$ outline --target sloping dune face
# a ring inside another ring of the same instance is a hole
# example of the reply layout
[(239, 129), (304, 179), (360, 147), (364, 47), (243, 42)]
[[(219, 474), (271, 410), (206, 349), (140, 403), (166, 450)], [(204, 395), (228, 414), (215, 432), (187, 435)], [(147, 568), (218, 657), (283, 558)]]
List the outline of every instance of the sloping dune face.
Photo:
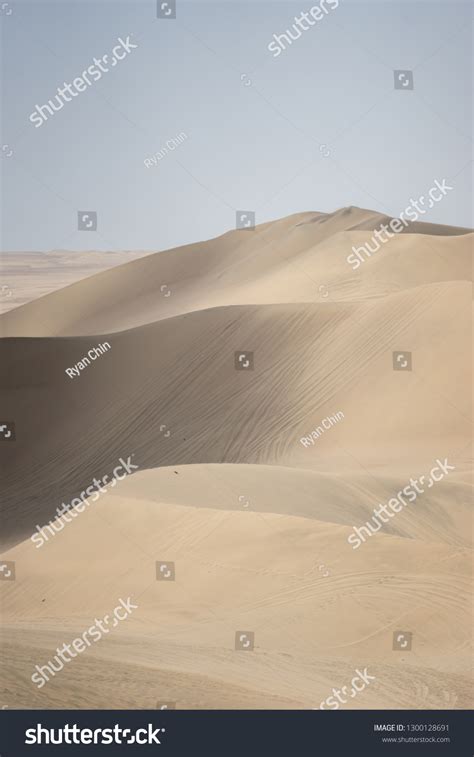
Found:
[(4, 313), (80, 280), (117, 265), (122, 265), (145, 255), (145, 252), (71, 252), (62, 250), (46, 252), (8, 252), (2, 251), (1, 260), (2, 284), (0, 303), (0, 313)]
[[(391, 219), (371, 211), (348, 207), (333, 214), (305, 213), (207, 242), (152, 255), (98, 274), (1, 315), (2, 417), (15, 423), (15, 441), (1, 445), (5, 497), (2, 513), (2, 561), (15, 565), (15, 580), (0, 582), (3, 612), (2, 644), (9, 706), (87, 708), (175, 706), (185, 708), (465, 708), (471, 706), (472, 532), (472, 235), (468, 230), (419, 224), (375, 247), (374, 232)], [(57, 648), (81, 635), (122, 598), (136, 605), (129, 617), (74, 659), (40, 685), (30, 677), (55, 656)], [(365, 683), (358, 693), (350, 683), (360, 673)]]
[(269, 304), (326, 301), (357, 301), (380, 296), (414, 286), (449, 280), (470, 280), (472, 236), (467, 230), (424, 224), (413, 224), (409, 233), (394, 235), (355, 272), (348, 260), (352, 246), (359, 247), (367, 243), (374, 249), (373, 232), (390, 220), (381, 214), (354, 208), (341, 210), (331, 215), (304, 213), (257, 227), (255, 231), (234, 231), (215, 239), (151, 255), (93, 276), (5, 314), (0, 320), (1, 335), (6, 336), (76, 336), (118, 332), (174, 316), (212, 307), (248, 304)]

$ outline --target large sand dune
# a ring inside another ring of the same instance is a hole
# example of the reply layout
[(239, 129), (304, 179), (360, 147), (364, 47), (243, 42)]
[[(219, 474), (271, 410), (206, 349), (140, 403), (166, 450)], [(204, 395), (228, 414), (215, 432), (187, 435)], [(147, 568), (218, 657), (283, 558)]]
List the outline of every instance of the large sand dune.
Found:
[[(333, 214), (304, 213), (206, 242), (152, 255), (98, 274), (8, 312), (0, 317), (2, 416), (16, 421), (16, 442), (1, 446), (6, 495), (2, 515), (2, 559), (16, 562), (17, 581), (1, 583), (6, 704), (29, 707), (155, 707), (157, 702), (175, 701), (178, 707), (314, 707), (353, 677), (356, 668), (369, 670), (376, 680), (343, 707), (469, 707), (470, 701), (472, 482), (472, 235), (467, 230), (418, 224), (390, 241), (354, 272), (346, 260), (353, 246), (364, 245), (386, 217), (350, 207)], [(127, 595), (135, 598), (139, 607), (120, 628), (70, 664), (40, 691), (29, 681), (35, 665), (54, 657), (56, 647), (79, 634)], [(437, 459), (447, 459), (456, 469), (426, 491), (356, 551), (346, 541), (352, 529), (368, 520), (377, 504), (387, 502), (414, 477), (429, 472)], [(109, 491), (39, 549), (29, 540), (36, 527), (54, 519), (55, 510), (131, 455), (139, 470)], [(65, 373), (98, 344), (111, 347), (72, 378)], [(254, 652), (236, 652), (233, 638), (239, 629), (255, 631)], [(166, 583), (154, 579), (156, 560), (174, 561), (177, 580)], [(411, 652), (392, 651), (392, 638), (397, 629), (414, 634)], [(411, 352), (412, 371), (393, 370), (393, 351)], [(329, 416), (343, 415), (309, 445), (301, 442)], [(235, 370), (234, 354), (253, 351), (254, 370)]]
[(176, 315), (219, 306), (327, 301), (363, 301), (420, 285), (454, 280), (467, 281), (471, 278), (472, 236), (467, 230), (424, 224), (412, 225), (410, 232), (394, 237), (359, 270), (355, 272), (347, 261), (352, 245), (360, 246), (371, 239), (373, 230), (389, 219), (377, 213), (353, 208), (339, 211), (331, 215), (304, 213), (257, 227), (255, 231), (234, 231), (212, 240), (151, 255), (78, 282), (8, 313), (0, 321), (0, 333), (5, 336), (52, 336), (98, 334), (120, 331)]

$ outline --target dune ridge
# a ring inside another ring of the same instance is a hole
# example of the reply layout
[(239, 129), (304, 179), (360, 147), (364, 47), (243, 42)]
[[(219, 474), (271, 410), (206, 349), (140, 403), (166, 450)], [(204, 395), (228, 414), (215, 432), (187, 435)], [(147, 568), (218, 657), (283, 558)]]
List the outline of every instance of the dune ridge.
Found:
[[(244, 304), (269, 304), (323, 301), (362, 301), (415, 286), (449, 279), (464, 281), (471, 280), (472, 234), (468, 230), (443, 227), (445, 236), (439, 236), (438, 227), (431, 224), (414, 224), (410, 230), (391, 239), (356, 272), (347, 261), (352, 245), (360, 246), (370, 239), (372, 231), (389, 218), (378, 213), (351, 208), (315, 218), (313, 213), (300, 214), (256, 227), (255, 232), (234, 231), (212, 240), (150, 255), (95, 275), (0, 316), (0, 333), (4, 336), (66, 336), (107, 333), (121, 331), (168, 317), (213, 307)], [(428, 254), (431, 262), (423, 278), (419, 270)], [(407, 266), (398, 268), (402, 257)]]
[[(345, 706), (359, 708), (468, 707), (472, 699), (471, 653), (472, 579), (472, 232), (420, 223), (390, 240), (355, 272), (346, 261), (353, 245), (362, 246), (388, 217), (369, 210), (346, 207), (332, 214), (307, 212), (205, 242), (146, 256), (85, 279), (0, 315), (2, 416), (15, 419), (17, 441), (1, 445), (5, 500), (2, 510), (2, 558), (17, 563), (17, 581), (2, 582), (3, 662), (12, 707), (154, 707), (158, 701), (174, 701), (178, 707), (318, 707), (335, 686), (349, 682), (356, 668), (368, 668), (376, 680)], [(140, 607), (115, 636), (102, 641), (39, 691), (29, 681), (29, 669), (51, 657), (56, 646), (106, 612), (113, 597), (134, 595)], [(139, 468), (38, 549), (29, 538), (36, 528), (55, 518), (57, 509), (130, 455)], [(427, 490), (355, 551), (347, 541), (352, 528), (362, 524), (415, 476), (427, 475), (438, 459), (447, 459), (455, 470)], [(72, 379), (65, 372), (104, 341), (111, 347)], [(255, 632), (255, 649), (246, 655), (233, 649), (238, 629)], [(155, 581), (156, 560), (170, 560), (176, 565), (176, 581)], [(307, 447), (300, 441), (336, 412), (343, 415)], [(414, 635), (410, 652), (393, 651), (393, 634), (400, 630)], [(252, 370), (236, 370), (235, 353), (254, 353)], [(411, 370), (395, 370), (394, 352), (410, 353)]]

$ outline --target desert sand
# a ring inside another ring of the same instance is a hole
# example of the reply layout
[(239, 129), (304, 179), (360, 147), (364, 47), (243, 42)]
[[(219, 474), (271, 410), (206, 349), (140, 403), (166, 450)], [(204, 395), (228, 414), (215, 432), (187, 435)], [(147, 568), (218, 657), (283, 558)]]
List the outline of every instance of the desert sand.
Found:
[[(2, 561), (15, 561), (16, 581), (1, 581), (3, 704), (13, 708), (153, 708), (166, 701), (180, 708), (313, 708), (365, 668), (375, 679), (343, 708), (468, 708), (472, 703), (472, 232), (420, 223), (389, 241), (355, 272), (346, 261), (353, 245), (362, 246), (387, 217), (369, 210), (346, 208), (331, 214), (308, 212), (204, 242), (143, 257), (83, 279), (4, 313), (0, 319), (2, 418), (16, 421), (16, 442), (1, 444), (5, 496), (2, 514)], [(131, 597), (138, 607), (126, 621), (68, 665), (40, 690), (30, 681), (34, 668), (53, 658), (57, 647), (79, 635), (116, 605), (119, 598)], [(421, 494), (356, 551), (347, 537), (414, 477), (429, 473), (437, 459), (448, 459), (455, 470)], [(130, 456), (139, 468), (93, 503), (38, 549), (30, 538), (36, 528), (55, 518), (55, 510)], [(72, 379), (65, 371), (105, 341), (111, 348)], [(307, 447), (300, 441), (338, 411), (344, 416)], [(156, 581), (156, 561), (175, 563), (175, 581)], [(254, 632), (254, 650), (235, 651), (236, 631)], [(393, 636), (397, 631), (413, 635), (410, 651), (393, 650)], [(393, 370), (395, 351), (411, 352), (412, 370)], [(235, 353), (253, 353), (253, 370), (235, 370)]]
[(0, 260), (1, 281), (0, 286), (0, 314), (10, 310), (96, 273), (144, 256), (146, 252), (117, 252), (113, 251), (103, 252), (96, 251), (72, 252), (65, 250), (45, 252), (2, 252)]

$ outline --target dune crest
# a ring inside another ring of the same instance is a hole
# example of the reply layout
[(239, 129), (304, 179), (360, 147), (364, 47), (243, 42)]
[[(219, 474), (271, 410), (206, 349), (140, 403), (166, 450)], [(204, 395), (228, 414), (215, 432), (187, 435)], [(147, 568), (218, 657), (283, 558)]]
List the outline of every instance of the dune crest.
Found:
[[(0, 315), (2, 416), (15, 422), (16, 441), (2, 444), (4, 503), (2, 511), (2, 559), (16, 562), (17, 581), (2, 582), (4, 664), (12, 707), (155, 707), (160, 700), (185, 708), (317, 708), (333, 688), (350, 680), (355, 669), (368, 669), (375, 681), (346, 706), (356, 708), (468, 708), (473, 699), (470, 666), (472, 599), (472, 235), (469, 230), (418, 223), (389, 241), (356, 271), (346, 261), (353, 247), (363, 246), (387, 216), (363, 208), (344, 208), (332, 214), (307, 212), (196, 244), (146, 256), (81, 280)], [(103, 641), (39, 691), (28, 680), (35, 665), (51, 658), (56, 647), (109, 610), (111, 596), (135, 597), (139, 608), (114, 636)], [(354, 550), (348, 536), (372, 518), (374, 511), (424, 475), (423, 490)], [(85, 510), (38, 546), (30, 538), (37, 528), (58, 521), (57, 508), (84, 494)], [(85, 489), (94, 478), (110, 474), (119, 460), (134, 460), (134, 470), (94, 502)], [(234, 648), (237, 631), (254, 634), (254, 648), (248, 654)], [(173, 580), (158, 580), (157, 561), (173, 563)], [(407, 652), (394, 647), (397, 632), (411, 639)], [(437, 480), (431, 471), (449, 460), (449, 473)]]

